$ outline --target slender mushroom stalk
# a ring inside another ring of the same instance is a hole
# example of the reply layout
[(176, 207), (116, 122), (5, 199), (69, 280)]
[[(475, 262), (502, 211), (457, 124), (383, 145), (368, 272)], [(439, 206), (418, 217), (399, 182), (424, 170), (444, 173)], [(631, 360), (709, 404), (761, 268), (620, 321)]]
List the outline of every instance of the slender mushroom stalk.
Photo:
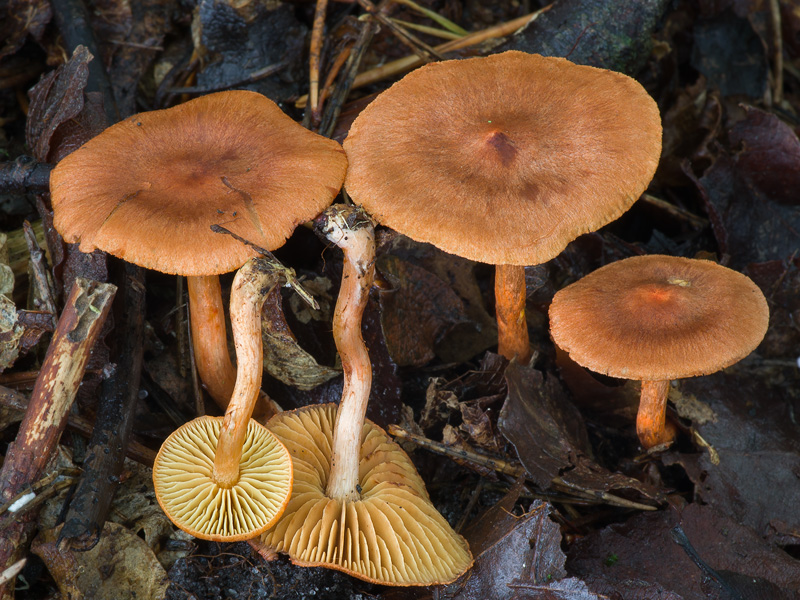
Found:
[(496, 265), (495, 283), (496, 315), (498, 327), (498, 353), (510, 360), (516, 357), (518, 361), (524, 364), (530, 360), (531, 354), (525, 309), (527, 295), (526, 290), (524, 266), (512, 265)]
[(237, 359), (236, 382), (224, 418), (217, 447), (212, 478), (221, 488), (230, 488), (239, 481), (239, 463), (249, 421), (257, 400), (263, 372), (263, 349), (261, 337), (261, 310), (269, 291), (278, 283), (281, 273), (263, 259), (252, 259), (239, 269), (233, 281), (230, 305), (231, 323)]
[(315, 222), (315, 226), (328, 240), (341, 248), (345, 254), (341, 286), (333, 318), (333, 334), (341, 359), (344, 376), (344, 386), (335, 424), (330, 473), (327, 485), (326, 495), (331, 498), (352, 501), (361, 498), (358, 490), (361, 437), (371, 386), (372, 372), (368, 353), (361, 334), (361, 320), (368, 298), (369, 289), (373, 280), (375, 251), (374, 228), (371, 220), (362, 210), (343, 205), (335, 205), (326, 210)]
[(666, 410), (670, 381), (666, 380), (653, 381), (643, 380), (641, 384), (641, 394), (636, 423), (637, 434), (642, 445), (645, 450), (671, 443), (674, 439), (675, 431), (673, 427), (666, 427)]
[(233, 391), (236, 378), (236, 371), (231, 361), (228, 349), (226, 328), (219, 276), (187, 276), (187, 284), (189, 299), (191, 329), (195, 360), (200, 378), (214, 401), (222, 408), (226, 408)]

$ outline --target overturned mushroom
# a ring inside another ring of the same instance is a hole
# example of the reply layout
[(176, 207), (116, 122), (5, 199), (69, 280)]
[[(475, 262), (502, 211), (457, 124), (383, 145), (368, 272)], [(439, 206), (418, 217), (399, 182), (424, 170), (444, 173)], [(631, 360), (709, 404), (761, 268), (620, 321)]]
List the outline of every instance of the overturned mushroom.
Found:
[(273, 434), (250, 418), (261, 382), (263, 353), (260, 332), (260, 312), (267, 294), (280, 278), (281, 270), (263, 259), (251, 259), (236, 273), (231, 294), (231, 320), (237, 359), (237, 377), (233, 393), (224, 418), (201, 417), (181, 427), (164, 442), (152, 469), (157, 499), (167, 516), (180, 528), (197, 537), (219, 541), (235, 541), (254, 537), (272, 525), (283, 511), (289, 499), (292, 483), (292, 464), (287, 450)]
[(345, 255), (341, 289), (334, 314), (333, 331), (344, 369), (344, 390), (338, 410), (334, 405), (311, 406), (274, 416), (267, 425), (290, 451), (294, 465), (295, 479), (293, 495), (282, 518), (261, 537), (269, 547), (288, 553), (295, 564), (334, 568), (365, 580), (388, 585), (428, 585), (453, 581), (473, 563), (468, 547), (431, 504), (424, 485), (407, 455), (384, 431), (364, 418), (371, 385), (371, 365), (361, 334), (361, 320), (373, 274), (374, 247), (373, 228), (370, 219), (362, 211), (336, 204), (315, 221), (325, 237), (342, 248)]

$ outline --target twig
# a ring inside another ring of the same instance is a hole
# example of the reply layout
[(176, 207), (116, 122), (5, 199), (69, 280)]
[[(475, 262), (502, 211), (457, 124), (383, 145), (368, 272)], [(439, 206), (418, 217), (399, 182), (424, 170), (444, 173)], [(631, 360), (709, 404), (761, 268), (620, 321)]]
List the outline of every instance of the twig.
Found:
[(369, 0), (356, 0), (370, 15), (388, 28), (397, 38), (402, 43), (410, 48), (419, 58), (425, 62), (436, 60), (444, 60), (444, 57), (436, 50), (388, 18)]
[(779, 107), (783, 101), (783, 54), (782, 29), (779, 0), (770, 0), (770, 9), (772, 25), (774, 51), (773, 80), (773, 86), (772, 103)]
[(339, 80), (330, 101), (326, 106), (318, 132), (326, 137), (332, 136), (343, 105), (353, 86), (359, 68), (368, 47), (378, 27), (374, 20), (370, 20), (363, 24), (356, 41), (349, 55), (343, 76)]
[(114, 330), (119, 332), (117, 366), (113, 374), (104, 380), (96, 420), (83, 465), (83, 472), (70, 504), (58, 542), (60, 549), (71, 548), (88, 550), (95, 546), (105, 523), (123, 466), (125, 455), (132, 429), (134, 413), (138, 401), (144, 342), (145, 298), (144, 269), (125, 262), (122, 273), (122, 326)]
[(320, 109), (325, 103), (330, 93), (330, 89), (342, 68), (348, 61), (355, 43), (345, 47), (338, 53), (331, 66), (326, 77), (324, 84), (319, 96), (319, 101), (316, 112), (311, 115), (315, 125), (318, 126), (321, 120), (319, 115)]
[[(21, 421), (29, 403), (28, 398), (23, 394), (15, 390), (0, 385), (0, 404), (19, 414), (19, 418), (11, 418), (10, 422)], [(127, 457), (146, 466), (152, 466), (156, 452), (135, 440), (131, 440), (127, 449)], [(69, 413), (67, 417), (67, 427), (79, 433), (88, 438), (91, 434), (93, 427), (92, 423), (83, 417)]]
[(309, 292), (303, 288), (293, 269), (286, 267), (269, 251), (245, 239), (222, 226), (214, 224), (210, 229), (216, 233), (221, 233), (229, 235), (262, 255), (271, 268), (279, 272), (286, 279), (286, 285), (291, 287), (307, 304), (315, 310), (319, 310), (319, 306), (317, 302)]
[(401, 4), (411, 8), (420, 14), (432, 20), (437, 23), (448, 31), (454, 34), (458, 37), (462, 37), (468, 35), (468, 32), (448, 19), (437, 13), (418, 4), (412, 0), (393, 0), (397, 4)]
[(204, 94), (228, 89), (254, 83), (278, 72), (287, 67), (292, 61), (288, 58), (284, 59), (253, 72), (241, 79), (212, 86), (201, 86), (173, 87), (168, 90), (168, 94)]
[(449, 31), (434, 27), (427, 26), (411, 22), (396, 18), (391, 18), (392, 22), (404, 28), (413, 30), (433, 36), (449, 40), (453, 40), (462, 38), (463, 34), (457, 34)]
[(52, 324), (54, 329), (57, 325), (58, 316), (54, 298), (54, 293), (51, 288), (45, 261), (45, 253), (40, 247), (33, 228), (30, 223), (26, 220), (23, 224), (24, 235), (28, 248), (30, 256), (30, 265), (33, 276), (33, 285), (35, 290), (34, 297), (37, 297), (44, 310), (52, 315)]
[[(498, 458), (493, 458), (467, 450), (453, 448), (407, 431), (393, 424), (388, 426), (387, 430), (390, 435), (408, 440), (428, 450), (444, 456), (466, 460), (473, 463), (516, 478), (522, 476), (529, 480), (527, 472), (523, 466), (517, 463)], [(657, 509), (652, 506), (627, 500), (602, 491), (584, 489), (564, 481), (559, 476), (552, 480), (554, 485), (568, 489), (572, 493), (576, 493), (585, 499), (599, 501), (614, 506), (651, 511)]]
[[(103, 284), (79, 278), (73, 284), (49, 347), (16, 439), (10, 446), (0, 473), (0, 501), (5, 502), (16, 496), (21, 490), (40, 477), (51, 457), (66, 423), (65, 417), (78, 391), (91, 350), (107, 317), (116, 288), (110, 284)], [(4, 568), (25, 552), (32, 523), (27, 518), (18, 520), (0, 536), (0, 568)], [(10, 596), (7, 585), (0, 589), (6, 599)]]
[[(548, 10), (552, 4), (527, 15), (468, 35), (457, 40), (450, 41), (434, 47), (437, 52), (442, 54), (482, 43), (487, 40), (510, 35), (536, 19), (541, 14)], [(410, 70), (424, 63), (417, 55), (410, 55), (364, 72), (356, 76), (351, 89), (359, 88)], [(295, 107), (304, 108), (308, 100), (308, 95), (299, 97)]]
[(309, 61), (310, 79), (309, 93), (310, 101), (310, 107), (313, 115), (318, 114), (319, 100), (318, 90), (319, 84), (321, 54), (327, 5), (328, 0), (317, 0), (310, 43)]
[(102, 93), (105, 113), (109, 124), (117, 122), (120, 118), (112, 86), (103, 66), (103, 61), (90, 22), (90, 16), (85, 4), (82, 0), (51, 0), (51, 5), (59, 31), (64, 39), (64, 45), (70, 55), (79, 45), (85, 46), (94, 58), (88, 64), (89, 76), (86, 92), (98, 91)]
[(40, 193), (49, 191), (49, 178), (53, 165), (38, 162), (32, 157), (23, 155), (18, 157), (14, 160), (0, 163), (0, 193), (23, 193), (27, 192)]
[(687, 221), (693, 226), (698, 229), (702, 229), (708, 226), (708, 220), (698, 216), (687, 210), (647, 193), (641, 195), (641, 200), (647, 203), (657, 207), (680, 219)]
[(27, 560), (26, 558), (23, 558), (13, 564), (4, 570), (0, 575), (0, 587), (4, 586), (8, 582), (16, 578), (16, 577), (23, 569), (26, 564)]

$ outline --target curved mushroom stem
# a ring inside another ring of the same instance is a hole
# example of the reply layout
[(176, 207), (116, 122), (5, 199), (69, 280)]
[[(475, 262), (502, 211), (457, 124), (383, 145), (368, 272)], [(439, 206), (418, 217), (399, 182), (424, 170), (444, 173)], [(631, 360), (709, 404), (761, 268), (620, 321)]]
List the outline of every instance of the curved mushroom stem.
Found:
[(195, 360), (200, 378), (217, 405), (225, 409), (233, 391), (236, 378), (236, 371), (231, 361), (228, 349), (225, 319), (219, 277), (214, 276), (191, 276), (187, 278), (190, 312), (190, 323)]
[(361, 497), (357, 487), (359, 480), (359, 461), (361, 445), (361, 434), (371, 387), (372, 375), (370, 359), (361, 334), (361, 321), (374, 275), (375, 242), (373, 222), (362, 210), (343, 205), (334, 205), (326, 210), (315, 222), (315, 226), (327, 239), (341, 248), (345, 254), (341, 286), (333, 318), (333, 334), (344, 372), (344, 384), (334, 429), (331, 466), (326, 493), (327, 497), (344, 500), (356, 500)]
[(263, 259), (255, 258), (247, 262), (236, 274), (232, 287), (230, 306), (232, 330), (237, 359), (236, 380), (220, 431), (212, 478), (220, 487), (229, 488), (238, 483), (240, 458), (248, 423), (254, 409), (260, 387), (263, 370), (263, 350), (261, 334), (261, 310), (268, 293), (278, 282), (281, 274)]
[(524, 267), (515, 265), (496, 265), (495, 281), (496, 315), (498, 327), (498, 353), (510, 360), (516, 357), (520, 363), (526, 364), (530, 361), (531, 353), (525, 311), (527, 295), (526, 291)]
[(674, 438), (675, 432), (674, 427), (666, 427), (666, 408), (670, 381), (665, 379), (660, 381), (642, 381), (640, 403), (638, 411), (636, 424), (638, 437), (643, 447), (648, 450), (654, 447), (671, 443)]

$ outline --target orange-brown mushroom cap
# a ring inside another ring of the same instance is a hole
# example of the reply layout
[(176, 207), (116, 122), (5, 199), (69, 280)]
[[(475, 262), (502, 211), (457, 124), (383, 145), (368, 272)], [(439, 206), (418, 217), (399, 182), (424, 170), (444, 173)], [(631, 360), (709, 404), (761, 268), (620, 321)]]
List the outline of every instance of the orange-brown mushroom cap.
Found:
[(343, 145), (350, 163), (345, 185), (348, 194), (382, 223), (418, 241), (431, 243), (445, 251), (481, 262), (517, 265), (541, 264), (559, 254), (570, 241), (621, 216), (645, 190), (657, 167), (661, 149), (661, 127), (658, 107), (638, 82), (622, 74), (572, 63), (564, 59), (511, 51), (487, 57), (431, 63), (415, 70), (381, 94), (356, 118)]
[(369, 421), (363, 425), (360, 458), (360, 499), (355, 501), (339, 500), (327, 497), (325, 491), (329, 472), (336, 404), (304, 407), (295, 411), (281, 413), (270, 420), (268, 427), (287, 446), (294, 464), (295, 481), (291, 500), (281, 519), (261, 537), (262, 541), (273, 549), (287, 553), (295, 564), (333, 568), (370, 582), (399, 586), (440, 584), (453, 581), (471, 566), (472, 559), (467, 543), (449, 525), (431, 503), (422, 480), (407, 455), (384, 431)]
[(179, 528), (196, 537), (216, 541), (238, 541), (255, 537), (274, 524), (286, 508), (292, 489), (293, 470), (291, 458), (283, 444), (269, 431), (254, 420), (250, 420), (240, 462), (238, 482), (229, 488), (224, 488), (215, 483), (212, 477), (222, 418), (205, 416), (190, 421), (171, 434), (163, 444), (154, 462), (153, 475), (156, 497), (163, 511)]
[(747, 276), (710, 261), (658, 255), (649, 255), (630, 258), (606, 265), (558, 292), (550, 307), (551, 333), (556, 344), (567, 352), (573, 360), (590, 370), (616, 377), (637, 380), (666, 380), (710, 374), (735, 363), (754, 351), (766, 333), (769, 316), (768, 305), (760, 289)]
[(245, 91), (229, 91), (207, 95), (168, 109), (141, 113), (112, 126), (61, 161), (52, 172), (50, 181), (55, 226), (68, 242), (80, 242), (81, 251), (102, 250), (143, 267), (183, 275), (213, 275), (235, 270), (255, 253), (236, 239), (211, 232), (210, 226), (217, 223), (256, 244), (271, 250), (280, 247), (298, 224), (315, 216), (337, 196), (348, 162), (339, 144), (305, 129), (282, 112), (276, 104), (261, 94)]

